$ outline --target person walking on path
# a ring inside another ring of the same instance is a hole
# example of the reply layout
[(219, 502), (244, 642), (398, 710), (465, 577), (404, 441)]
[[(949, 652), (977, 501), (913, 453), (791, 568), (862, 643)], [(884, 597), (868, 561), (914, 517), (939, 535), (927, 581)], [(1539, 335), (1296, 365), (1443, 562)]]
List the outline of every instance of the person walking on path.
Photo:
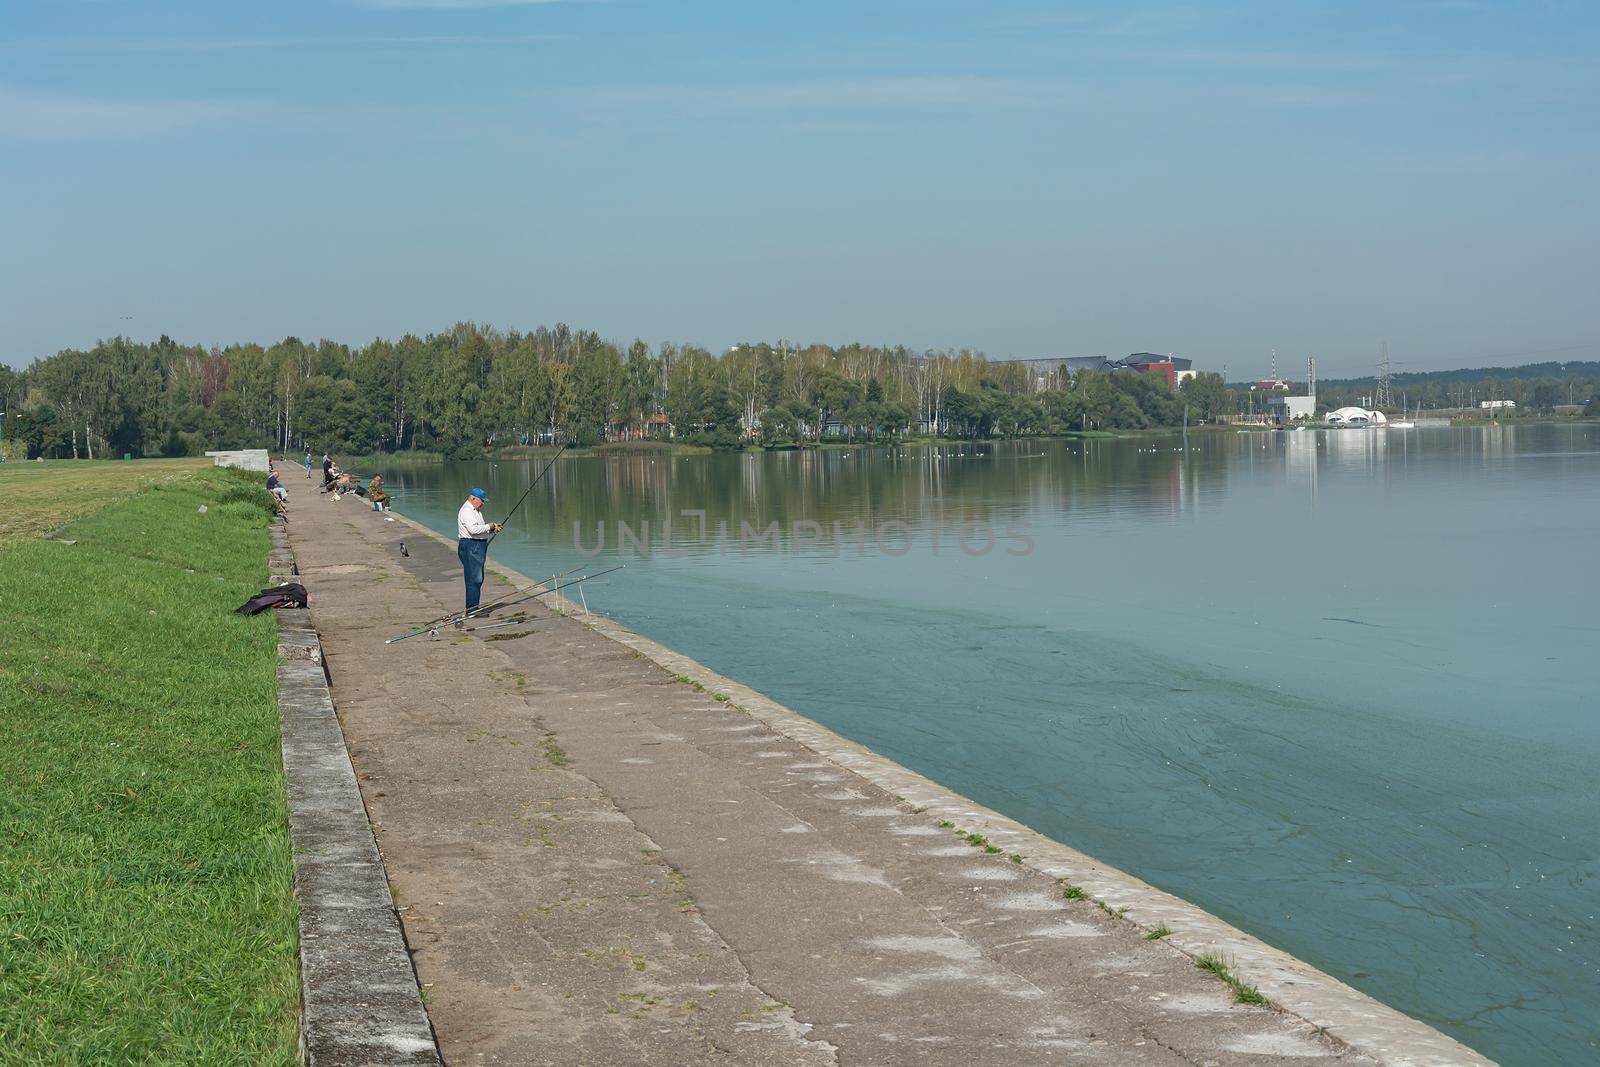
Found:
[(500, 530), (500, 524), (484, 521), (481, 511), (487, 499), (484, 489), (475, 486), (458, 512), (458, 557), (463, 567), (466, 599), (465, 606), (469, 611), (479, 605), (490, 536)]
[(305, 453), (304, 461), (305, 475), (308, 481), (312, 478), (313, 460), (312, 454), (309, 451)]

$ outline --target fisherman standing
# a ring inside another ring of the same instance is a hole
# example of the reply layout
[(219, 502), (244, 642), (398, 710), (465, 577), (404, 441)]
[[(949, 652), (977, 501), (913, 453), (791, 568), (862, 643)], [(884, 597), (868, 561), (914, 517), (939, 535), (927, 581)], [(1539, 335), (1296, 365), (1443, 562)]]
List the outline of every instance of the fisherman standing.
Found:
[(458, 512), (458, 557), (463, 566), (466, 598), (465, 605), (468, 611), (478, 606), (484, 577), (489, 538), (501, 529), (501, 524), (484, 521), (480, 511), (486, 502), (486, 493), (482, 488), (474, 487)]

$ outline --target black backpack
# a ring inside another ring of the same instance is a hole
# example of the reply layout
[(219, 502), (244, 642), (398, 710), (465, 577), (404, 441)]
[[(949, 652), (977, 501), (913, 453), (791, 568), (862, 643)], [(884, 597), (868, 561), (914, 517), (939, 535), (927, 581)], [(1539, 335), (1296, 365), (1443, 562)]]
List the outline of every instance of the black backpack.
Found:
[(307, 608), (309, 598), (303, 585), (296, 583), (286, 583), (275, 587), (264, 589), (236, 609), (235, 614), (254, 615), (270, 608)]

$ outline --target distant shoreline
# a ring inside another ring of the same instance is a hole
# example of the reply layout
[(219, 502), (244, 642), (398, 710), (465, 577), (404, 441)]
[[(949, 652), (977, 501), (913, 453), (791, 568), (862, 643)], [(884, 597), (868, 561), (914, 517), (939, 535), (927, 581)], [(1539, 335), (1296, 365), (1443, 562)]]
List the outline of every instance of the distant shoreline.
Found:
[[(773, 448), (755, 445), (726, 454), (808, 451), (844, 451), (885, 448), (940, 448), (1060, 440), (1109, 440), (1180, 436), (1185, 432), (1184, 428), (1163, 426), (1138, 429), (1075, 431), (1014, 437), (960, 438), (914, 436), (869, 440), (832, 440)], [(611, 441), (592, 446), (566, 448), (565, 455), (571, 457), (712, 455), (717, 449), (669, 440)], [(371, 453), (339, 457), (343, 466), (364, 468), (377, 465), (445, 462), (444, 454), (430, 450), (403, 450), (390, 453)], [(1509, 416), (1497, 418), (1447, 419), (1451, 427), (1485, 426), (1584, 425), (1600, 424), (1600, 420), (1590, 418)], [(547, 458), (559, 451), (556, 445), (490, 447), (479, 458), (492, 461)], [(1190, 435), (1208, 435), (1240, 432), (1261, 433), (1277, 431), (1278, 426), (1254, 424), (1191, 425), (1187, 430)], [(1324, 423), (1305, 423), (1302, 428), (1314, 430), (1339, 429)], [(292, 454), (281, 462), (293, 461)]]

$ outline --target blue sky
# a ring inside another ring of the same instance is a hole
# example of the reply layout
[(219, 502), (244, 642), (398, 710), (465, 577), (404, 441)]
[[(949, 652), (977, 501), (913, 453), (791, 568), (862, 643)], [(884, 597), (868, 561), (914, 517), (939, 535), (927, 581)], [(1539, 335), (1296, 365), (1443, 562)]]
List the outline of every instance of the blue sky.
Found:
[(265, 3), (12, 0), (0, 13), (0, 356), (13, 365), (117, 333), (211, 343), (299, 336), (357, 342), (474, 319), (506, 327), (568, 321), (626, 342), (636, 335), (723, 347), (746, 338), (978, 347), (997, 357), (1171, 350), (1237, 378), (1316, 354), (1324, 375), (1370, 370), (1384, 340), (1403, 369), (1600, 356), (1597, 181), (1600, 176), (1600, 5), (1573, 0), (1166, 4), (958, 2), (516, 2), (512, 0), (281, 0)]

